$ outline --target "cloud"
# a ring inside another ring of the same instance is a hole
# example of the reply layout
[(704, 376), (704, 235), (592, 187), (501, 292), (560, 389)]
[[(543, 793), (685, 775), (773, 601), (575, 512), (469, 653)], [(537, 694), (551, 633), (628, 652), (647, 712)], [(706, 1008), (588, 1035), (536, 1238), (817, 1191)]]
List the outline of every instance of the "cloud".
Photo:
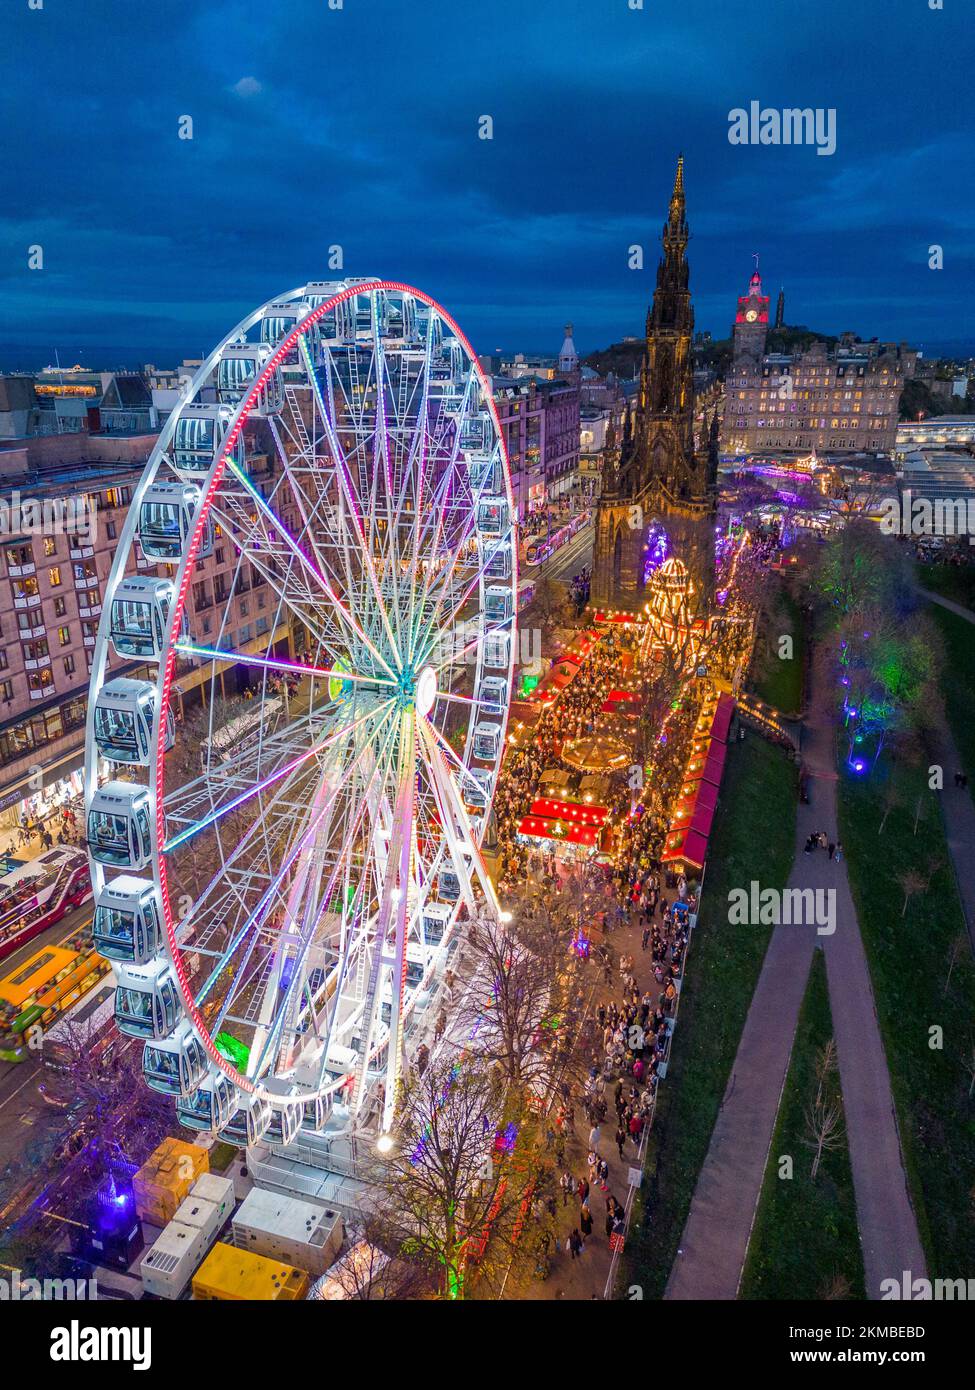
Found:
[[(710, 0), (632, 11), (624, 2), (492, 0), (490, 24), (475, 25), (452, 0), (375, 0), (334, 10), (320, 0), (268, 6), (265, 0), (169, 0), (165, 7), (134, 7), (125, 0), (89, 0), (86, 7), (57, 7), (56, 24), (12, 6), (4, 81), (6, 182), (18, 199), (0, 214), (0, 354), (49, 356), (50, 345), (85, 335), (90, 358), (156, 360), (200, 353), (253, 305), (310, 278), (327, 278), (328, 248), (342, 245), (346, 274), (380, 274), (409, 281), (442, 299), (478, 347), (558, 351), (565, 319), (573, 319), (580, 351), (642, 330), (677, 151), (685, 151), (692, 289), (698, 325), (724, 336), (757, 251), (769, 286), (786, 285), (788, 314), (825, 332), (849, 326), (880, 337), (945, 338), (975, 320), (975, 182), (971, 177), (964, 6), (919, 15), (918, 0), (884, 0), (885, 24), (877, 27), (876, 5), (752, 6), (762, 23), (742, 26), (741, 8)], [(840, 141), (835, 157), (820, 160), (811, 149), (730, 146), (727, 113), (755, 96), (767, 105), (836, 106)], [(72, 100), (36, 101), (37, 71), (51, 92), (72, 91)], [(927, 270), (927, 246), (945, 244), (945, 271)], [(26, 247), (44, 244), (45, 271), (28, 270)], [(477, 140), (477, 116), (494, 115), (495, 139)], [(628, 270), (627, 248), (644, 246), (646, 271)], [(194, 116), (193, 139), (178, 138), (180, 114)]]

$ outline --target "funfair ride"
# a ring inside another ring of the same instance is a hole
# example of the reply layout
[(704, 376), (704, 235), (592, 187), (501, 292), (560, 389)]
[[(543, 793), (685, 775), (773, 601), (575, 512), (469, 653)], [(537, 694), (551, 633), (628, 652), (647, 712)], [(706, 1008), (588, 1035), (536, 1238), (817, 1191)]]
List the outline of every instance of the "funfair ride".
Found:
[[(517, 545), (509, 470), (490, 386), (460, 329), (437, 303), (410, 286), (378, 280), (309, 283), (256, 309), (229, 333), (199, 369), (162, 429), (135, 493), (108, 582), (91, 672), (86, 758), (86, 809), (98, 948), (117, 971), (116, 1020), (120, 1031), (143, 1039), (145, 1081), (174, 1099), (181, 1124), (237, 1143), (289, 1143), (300, 1133), (368, 1133), (388, 1143), (410, 1032), (429, 1005), (461, 913), (498, 910), (479, 852), (503, 752), (516, 645)], [(209, 555), (229, 573), (229, 582), (207, 581)], [(98, 782), (99, 757), (112, 764), (111, 780)]]

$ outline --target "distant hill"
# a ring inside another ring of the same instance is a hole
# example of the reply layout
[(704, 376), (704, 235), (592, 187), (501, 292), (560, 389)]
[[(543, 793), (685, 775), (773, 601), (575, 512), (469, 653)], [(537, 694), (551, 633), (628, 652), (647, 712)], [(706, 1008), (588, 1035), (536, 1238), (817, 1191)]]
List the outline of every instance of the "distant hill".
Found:
[(944, 415), (958, 415), (975, 414), (975, 395), (971, 391), (964, 397), (953, 396), (946, 398), (933, 394), (925, 381), (913, 379), (906, 382), (900, 398), (899, 407), (899, 416), (901, 420), (917, 421), (919, 417), (929, 418)]
[(643, 339), (634, 341), (615, 343), (604, 349), (596, 350), (583, 359), (583, 365), (588, 366), (604, 377), (612, 372), (619, 378), (631, 380), (639, 376), (644, 350)]
[[(606, 348), (591, 352), (583, 362), (604, 377), (611, 371), (625, 379), (638, 375), (643, 355), (643, 339), (635, 342), (624, 342), (612, 344)], [(831, 349), (838, 341), (838, 337), (815, 332), (801, 325), (768, 330), (767, 351), (786, 353), (806, 350), (814, 341), (822, 341)], [(724, 376), (731, 362), (732, 340), (727, 338), (704, 344), (695, 344), (693, 350), (695, 366), (713, 368), (720, 376)]]

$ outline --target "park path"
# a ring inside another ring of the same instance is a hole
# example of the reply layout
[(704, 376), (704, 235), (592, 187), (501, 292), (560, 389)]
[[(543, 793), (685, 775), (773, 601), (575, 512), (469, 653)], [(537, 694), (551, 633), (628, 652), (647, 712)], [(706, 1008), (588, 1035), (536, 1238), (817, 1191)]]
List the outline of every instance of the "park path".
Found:
[(814, 926), (778, 926), (773, 932), (709, 1150), (699, 1178), (666, 1295), (670, 1299), (734, 1299), (738, 1288), (813, 952), (819, 942), (825, 953), (868, 1297), (879, 1298), (881, 1278), (924, 1273), (924, 1260), (904, 1173), (889, 1078), (859, 926), (850, 893), (845, 861), (832, 862), (822, 850), (804, 854), (807, 835), (825, 830), (830, 839), (836, 839), (836, 782), (832, 729), (828, 714), (831, 693), (815, 677), (802, 757), (809, 773), (809, 804), (798, 807), (795, 857), (788, 888), (836, 889), (836, 932), (818, 935)]
[[(780, 926), (774, 929), (748, 1013), (739, 1046), (664, 1297), (677, 1300), (733, 1300), (736, 1296), (806, 984), (817, 939), (814, 926)], [(798, 807), (795, 859), (788, 888), (818, 887), (812, 880), (813, 865), (821, 873), (827, 862), (825, 853), (807, 856), (802, 851), (808, 834), (823, 827), (825, 812), (821, 809), (822, 783), (810, 778), (810, 804)]]
[(936, 593), (919, 586), (917, 592), (925, 599), (932, 602), (961, 617), (970, 623), (975, 623), (975, 612), (965, 606)]

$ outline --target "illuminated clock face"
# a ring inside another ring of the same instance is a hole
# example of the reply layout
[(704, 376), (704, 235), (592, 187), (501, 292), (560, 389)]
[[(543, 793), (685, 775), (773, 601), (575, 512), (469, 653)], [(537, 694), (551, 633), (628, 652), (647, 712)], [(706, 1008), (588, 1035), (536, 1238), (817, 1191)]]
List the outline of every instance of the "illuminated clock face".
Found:
[(757, 311), (753, 309), (748, 309), (745, 315), (746, 321), (753, 322), (758, 318)]

